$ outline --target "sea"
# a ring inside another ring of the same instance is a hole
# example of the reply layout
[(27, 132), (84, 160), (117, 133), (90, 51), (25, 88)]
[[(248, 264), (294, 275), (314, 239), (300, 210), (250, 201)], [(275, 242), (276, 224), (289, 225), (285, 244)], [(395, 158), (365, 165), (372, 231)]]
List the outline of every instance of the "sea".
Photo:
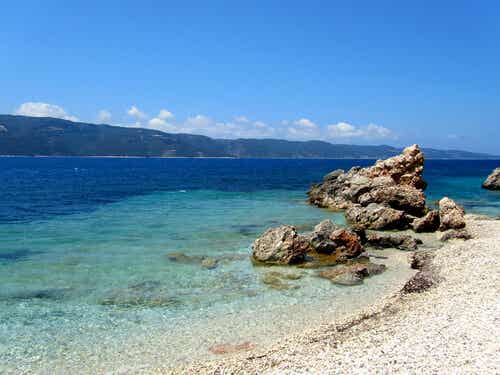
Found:
[[(318, 328), (322, 324), (353, 313), (398, 290), (413, 273), (406, 264), (407, 252), (394, 250), (381, 250), (376, 262), (387, 264), (386, 273), (366, 279), (362, 286), (342, 287), (317, 277), (317, 270), (291, 268), (284, 271), (300, 275), (300, 279), (286, 281), (286, 288), (273, 288), (261, 281), (264, 276), (275, 269), (253, 265), (249, 258), (252, 242), (269, 227), (290, 223), (305, 232), (325, 218), (344, 224), (343, 214), (310, 206), (306, 201), (308, 188), (333, 169), (372, 165), (374, 160), (145, 158), (0, 157), (0, 373), (74, 374), (79, 373), (132, 373), (147, 372), (159, 367), (170, 368), (191, 362), (222, 358), (213, 347), (242, 344), (263, 350), (289, 335)], [(481, 183), (500, 161), (427, 160), (425, 165), (426, 195), (431, 208), (442, 196), (449, 196), (464, 206), (467, 212), (500, 216), (500, 193), (481, 189)], [(213, 263), (202, 264), (202, 259), (212, 259)]]

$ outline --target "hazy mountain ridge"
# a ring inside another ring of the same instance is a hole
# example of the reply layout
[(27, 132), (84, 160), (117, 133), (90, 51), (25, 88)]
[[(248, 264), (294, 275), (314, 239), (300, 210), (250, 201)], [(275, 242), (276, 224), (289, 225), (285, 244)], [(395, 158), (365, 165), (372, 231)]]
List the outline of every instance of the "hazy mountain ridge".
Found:
[[(74, 156), (129, 156), (152, 157), (227, 157), (250, 158), (385, 158), (399, 153), (401, 149), (385, 145), (375, 146), (336, 144), (320, 141), (292, 141), (273, 139), (215, 139), (200, 135), (167, 133), (155, 130), (83, 123), (54, 118), (48, 118), (6, 115), (0, 115), (0, 155)], [(455, 150), (424, 149), (427, 158), (434, 159), (496, 159), (500, 157), (486, 154)]]

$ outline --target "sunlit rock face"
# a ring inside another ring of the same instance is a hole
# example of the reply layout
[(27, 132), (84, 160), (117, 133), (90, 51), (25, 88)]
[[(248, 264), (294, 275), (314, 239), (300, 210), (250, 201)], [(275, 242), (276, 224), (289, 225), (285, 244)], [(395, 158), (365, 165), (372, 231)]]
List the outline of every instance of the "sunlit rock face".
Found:
[(366, 224), (366, 228), (386, 229), (383, 222), (366, 218), (373, 215), (373, 208), (384, 207), (401, 212), (397, 215), (392, 211), (377, 210), (382, 214), (392, 213), (393, 219), (400, 215), (398, 224), (391, 220), (387, 223), (388, 228), (403, 228), (416, 217), (422, 217), (426, 212), (426, 201), (424, 190), (427, 185), (422, 176), (424, 165), (424, 156), (418, 145), (414, 145), (405, 149), (401, 154), (385, 160), (379, 160), (373, 166), (365, 168), (357, 167), (352, 168), (347, 172), (337, 170), (326, 175), (322, 183), (313, 186), (308, 193), (310, 203), (322, 207), (334, 209), (349, 209), (353, 207), (357, 207), (348, 218), (350, 222), (354, 224), (359, 223), (356, 217)]

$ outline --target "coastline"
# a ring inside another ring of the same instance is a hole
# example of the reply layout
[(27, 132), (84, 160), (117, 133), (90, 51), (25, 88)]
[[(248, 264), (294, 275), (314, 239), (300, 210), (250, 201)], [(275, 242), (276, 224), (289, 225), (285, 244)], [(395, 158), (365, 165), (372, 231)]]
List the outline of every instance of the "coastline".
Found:
[(316, 373), (372, 373), (376, 372), (435, 373), (499, 373), (498, 354), (500, 346), (495, 340), (500, 334), (498, 325), (500, 290), (497, 285), (500, 278), (499, 266), (500, 246), (500, 220), (474, 215), (467, 215), (467, 226), (474, 238), (468, 241), (454, 240), (434, 251), (435, 256), (432, 262), (442, 281), (424, 292), (409, 294), (397, 293), (381, 300), (360, 312), (310, 331), (291, 336), (270, 347), (222, 355), (220, 360), (194, 363), (174, 369), (166, 367), (156, 369), (155, 373), (202, 374), (239, 373), (251, 374)]

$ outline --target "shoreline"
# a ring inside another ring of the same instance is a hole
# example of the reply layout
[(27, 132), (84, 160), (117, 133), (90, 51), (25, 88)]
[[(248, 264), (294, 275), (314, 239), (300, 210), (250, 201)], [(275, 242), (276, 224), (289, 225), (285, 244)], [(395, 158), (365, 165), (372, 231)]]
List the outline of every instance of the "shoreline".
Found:
[(454, 240), (433, 251), (432, 265), (437, 268), (441, 282), (427, 290), (420, 293), (405, 294), (401, 292), (388, 296), (364, 309), (345, 318), (283, 339), (271, 347), (220, 356), (220, 360), (197, 362), (173, 369), (165, 367), (158, 369), (154, 373), (203, 374), (230, 373), (262, 374), (305, 373), (354, 373), (395, 372), (400, 371), (414, 373), (500, 373), (498, 354), (500, 346), (494, 339), (500, 335), (498, 324), (500, 292), (498, 287), (500, 246), (500, 220), (477, 215), (467, 215), (467, 226), (474, 238), (468, 241)]

